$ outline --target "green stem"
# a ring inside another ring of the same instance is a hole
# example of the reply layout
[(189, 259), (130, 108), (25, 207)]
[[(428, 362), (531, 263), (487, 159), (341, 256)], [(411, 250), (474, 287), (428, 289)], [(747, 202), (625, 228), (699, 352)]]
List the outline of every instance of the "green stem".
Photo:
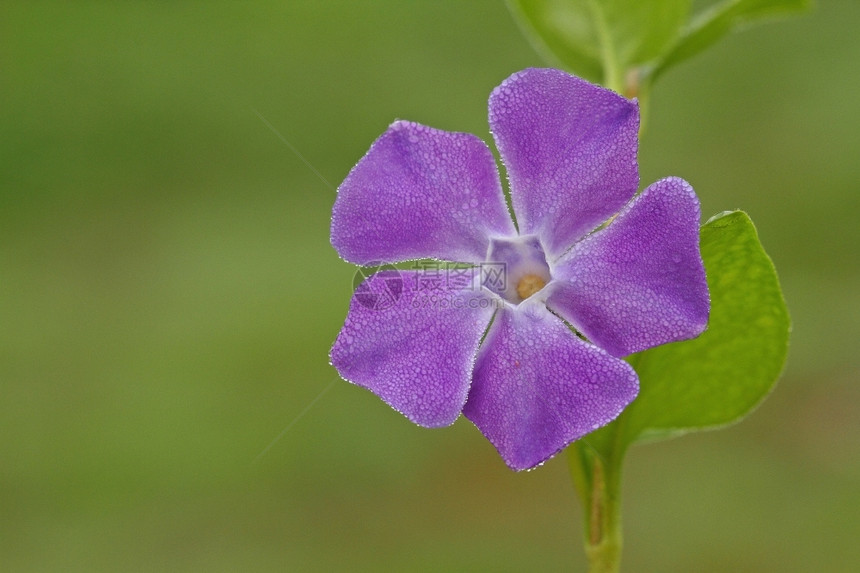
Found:
[(583, 503), (585, 530), (585, 548), (590, 573), (618, 573), (619, 569), (622, 544), (620, 502), (620, 471), (622, 452), (608, 460), (602, 458), (592, 449), (582, 442), (578, 442), (567, 449), (569, 465), (574, 484)]
[(623, 93), (624, 87), (623, 71), (620, 67), (611, 34), (611, 30), (607, 22), (602, 8), (600, 4), (594, 0), (590, 0), (589, 5), (596, 27), (599, 39), (601, 52), (601, 57), (604, 75), (603, 81), (604, 86), (618, 93)]
[(626, 68), (624, 64), (619, 58), (612, 35), (612, 30), (607, 21), (603, 6), (596, 0), (589, 0), (588, 4), (597, 32), (600, 47), (601, 61), (603, 72), (603, 86), (629, 99), (639, 98), (641, 117), (640, 136), (644, 129), (648, 100), (648, 78), (644, 77), (642, 68)]

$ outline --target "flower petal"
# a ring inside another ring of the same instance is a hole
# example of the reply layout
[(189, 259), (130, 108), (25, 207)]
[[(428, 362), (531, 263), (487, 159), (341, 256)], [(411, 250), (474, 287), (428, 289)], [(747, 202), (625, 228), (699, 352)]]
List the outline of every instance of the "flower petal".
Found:
[(499, 312), (478, 355), (469, 398), (463, 412), (481, 431), (496, 448), (508, 466), (515, 470), (529, 469), (545, 461), (573, 441), (614, 419), (638, 393), (638, 376), (627, 363), (576, 337), (566, 325), (538, 302)]
[(492, 92), (489, 102), (489, 119), (492, 132), (509, 176), (513, 206), (521, 234), (539, 234), (551, 258), (557, 258), (577, 240), (605, 221), (633, 197), (638, 186), (637, 156), (639, 115), (637, 102), (626, 99), (611, 91), (555, 69), (528, 69), (511, 76)]
[(679, 178), (667, 178), (653, 184), (632, 201), (609, 226), (581, 241), (553, 270), (553, 290), (547, 301), (548, 306), (568, 321), (594, 343), (616, 356), (623, 356), (661, 344), (696, 337), (706, 328), (709, 311), (709, 295), (699, 247), (700, 204), (690, 184)]
[(445, 426), (455, 422), (465, 402), (471, 378), (471, 374), (480, 339), (492, 317), (494, 299), (471, 287), (424, 290), (420, 272), (387, 270), (372, 276), (359, 286), (351, 302), (347, 319), (331, 350), (331, 363), (344, 379), (373, 392), (416, 424), (429, 427)]
[(393, 262), (425, 258), (476, 263), (483, 261), (488, 249), (488, 237), (494, 235), (512, 236), (515, 231), (506, 207), (494, 158), (485, 143), (471, 134), (446, 132), (409, 122), (397, 121), (373, 143), (369, 151), (352, 170), (339, 188), (332, 215), (331, 242), (342, 258), (352, 263)]

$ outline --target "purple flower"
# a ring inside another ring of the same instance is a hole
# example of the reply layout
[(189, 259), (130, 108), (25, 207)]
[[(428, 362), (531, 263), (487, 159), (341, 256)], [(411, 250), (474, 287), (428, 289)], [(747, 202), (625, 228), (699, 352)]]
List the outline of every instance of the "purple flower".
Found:
[(461, 412), (479, 428), (513, 470), (536, 467), (575, 440), (614, 419), (638, 394), (638, 376), (621, 357), (661, 344), (695, 337), (706, 328), (710, 301), (697, 239), (701, 207), (690, 185), (678, 178), (662, 179), (636, 196), (639, 112), (636, 102), (555, 69), (527, 69), (506, 79), (489, 97), (489, 124), (510, 181), (510, 195), (517, 226), (511, 221), (492, 152), (479, 138), (469, 134), (447, 132), (397, 120), (372, 146), (340, 186), (332, 214), (331, 242), (343, 260), (358, 264), (428, 259), (466, 263), (473, 267), (447, 266), (443, 277), (420, 270), (378, 272), (358, 287), (344, 325), (331, 350), (331, 361), (343, 378), (372, 391), (419, 426), (436, 427), (452, 424)]

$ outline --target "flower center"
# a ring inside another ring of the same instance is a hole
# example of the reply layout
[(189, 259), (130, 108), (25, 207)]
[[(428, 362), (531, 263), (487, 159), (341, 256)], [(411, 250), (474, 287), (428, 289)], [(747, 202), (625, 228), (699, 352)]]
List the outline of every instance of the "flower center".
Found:
[(527, 274), (520, 279), (517, 285), (516, 290), (520, 298), (524, 300), (540, 290), (545, 286), (546, 282), (542, 277), (534, 274)]
[(511, 239), (491, 239), (486, 261), (482, 267), (482, 283), (484, 287), (500, 296), (507, 301), (515, 305), (519, 304), (544, 288), (551, 280), (550, 270), (542, 247), (537, 237), (532, 234)]

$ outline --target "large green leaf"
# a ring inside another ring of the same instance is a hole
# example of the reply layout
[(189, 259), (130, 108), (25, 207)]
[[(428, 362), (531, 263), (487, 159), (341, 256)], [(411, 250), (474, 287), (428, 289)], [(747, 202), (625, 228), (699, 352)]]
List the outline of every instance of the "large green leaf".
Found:
[(692, 431), (716, 427), (738, 421), (753, 409), (771, 390), (782, 369), (787, 351), (790, 323), (774, 267), (761, 245), (752, 222), (744, 212), (736, 211), (716, 216), (701, 229), (701, 249), (706, 269), (711, 299), (711, 311), (708, 330), (696, 339), (660, 346), (629, 357), (640, 377), (640, 394), (615, 422), (586, 437), (586, 441), (605, 456), (616, 455), (629, 444), (638, 440), (659, 439)]
[(688, 16), (690, 0), (508, 0), (511, 10), (520, 22), (523, 29), (539, 51), (549, 59), (581, 76), (620, 91), (627, 70), (655, 60), (675, 43)]
[(734, 29), (768, 19), (800, 13), (809, 10), (813, 4), (812, 0), (726, 0), (712, 6), (695, 17), (669, 52), (663, 57), (654, 70), (652, 79), (670, 67), (699, 53), (714, 43)]

